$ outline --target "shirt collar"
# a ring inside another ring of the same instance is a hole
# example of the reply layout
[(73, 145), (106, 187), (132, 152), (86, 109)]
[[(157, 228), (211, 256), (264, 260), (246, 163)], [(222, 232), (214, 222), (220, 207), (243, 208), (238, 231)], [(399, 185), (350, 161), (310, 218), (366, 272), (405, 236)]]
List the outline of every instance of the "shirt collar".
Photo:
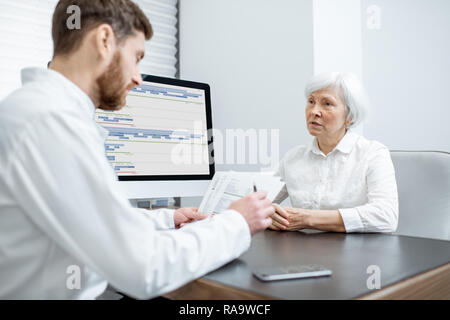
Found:
[(95, 122), (96, 125), (99, 133), (103, 140), (106, 140), (107, 136), (108, 138), (109, 132), (109, 131), (102, 126)]
[(319, 149), (318, 145), (317, 138), (314, 138), (312, 141), (312, 142), (309, 149), (311, 150), (309, 151), (315, 154), (324, 156), (323, 152)]
[(86, 112), (92, 120), (94, 117), (95, 107), (92, 101), (89, 96), (74, 83), (68, 79), (60, 73), (51, 69), (35, 68), (24, 68), (21, 72), (22, 85), (31, 82), (51, 81), (55, 83), (55, 88), (63, 88), (68, 97), (75, 100), (82, 110)]
[[(348, 154), (351, 152), (356, 142), (358, 135), (353, 132), (350, 130), (348, 130), (344, 137), (343, 137), (335, 148), (331, 153), (336, 151), (337, 150), (343, 153)], [(314, 138), (310, 147), (310, 151), (315, 154), (325, 156), (323, 152), (320, 149), (318, 145), (317, 138)]]

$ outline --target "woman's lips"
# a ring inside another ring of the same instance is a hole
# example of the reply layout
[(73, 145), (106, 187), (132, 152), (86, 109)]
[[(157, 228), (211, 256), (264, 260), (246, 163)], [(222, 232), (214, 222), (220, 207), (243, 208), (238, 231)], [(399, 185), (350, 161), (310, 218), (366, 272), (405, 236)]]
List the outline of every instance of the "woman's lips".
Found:
[(322, 126), (322, 125), (316, 122), (310, 122), (310, 125), (315, 126), (317, 127)]

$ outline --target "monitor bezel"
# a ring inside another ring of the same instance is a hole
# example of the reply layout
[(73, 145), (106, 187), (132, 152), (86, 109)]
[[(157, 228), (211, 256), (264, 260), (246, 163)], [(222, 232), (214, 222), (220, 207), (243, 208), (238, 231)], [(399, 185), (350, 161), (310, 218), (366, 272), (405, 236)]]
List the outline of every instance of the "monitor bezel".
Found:
[(206, 119), (208, 140), (208, 145), (209, 161), (211, 161), (209, 165), (209, 174), (183, 175), (179, 174), (175, 175), (117, 175), (119, 181), (156, 181), (193, 180), (211, 180), (215, 174), (214, 151), (213, 145), (212, 122), (210, 88), (209, 84), (179, 79), (169, 78), (145, 74), (141, 74), (143, 81), (172, 85), (204, 90), (205, 94)]

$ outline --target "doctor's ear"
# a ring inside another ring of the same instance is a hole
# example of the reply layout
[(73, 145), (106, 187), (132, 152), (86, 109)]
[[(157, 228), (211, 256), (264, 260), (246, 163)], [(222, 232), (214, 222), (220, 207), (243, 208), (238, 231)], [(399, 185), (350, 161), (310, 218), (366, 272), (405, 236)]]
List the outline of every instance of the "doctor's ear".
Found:
[(116, 49), (116, 39), (115, 34), (113, 30), (110, 25), (106, 24), (102, 24), (94, 29), (95, 35), (95, 45), (98, 51), (99, 55), (102, 60), (109, 60), (113, 55)]

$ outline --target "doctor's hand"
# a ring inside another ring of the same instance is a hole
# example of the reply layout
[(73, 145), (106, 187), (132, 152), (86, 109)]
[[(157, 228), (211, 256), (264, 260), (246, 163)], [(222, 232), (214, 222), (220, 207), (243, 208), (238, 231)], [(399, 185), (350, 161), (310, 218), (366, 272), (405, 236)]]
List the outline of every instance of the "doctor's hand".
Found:
[(187, 207), (189, 208), (183, 208), (177, 209), (174, 213), (174, 220), (175, 228), (180, 228), (187, 224), (192, 222), (195, 221), (204, 219), (209, 216), (207, 215), (209, 214), (199, 213), (197, 208), (191, 208)]
[(258, 191), (251, 194), (239, 200), (232, 202), (229, 208), (234, 210), (240, 213), (244, 218), (248, 224), (251, 234), (252, 235), (267, 228), (272, 222), (270, 216), (274, 214), (274, 209), (272, 205), (271, 201), (266, 198), (266, 193), (262, 191)]

